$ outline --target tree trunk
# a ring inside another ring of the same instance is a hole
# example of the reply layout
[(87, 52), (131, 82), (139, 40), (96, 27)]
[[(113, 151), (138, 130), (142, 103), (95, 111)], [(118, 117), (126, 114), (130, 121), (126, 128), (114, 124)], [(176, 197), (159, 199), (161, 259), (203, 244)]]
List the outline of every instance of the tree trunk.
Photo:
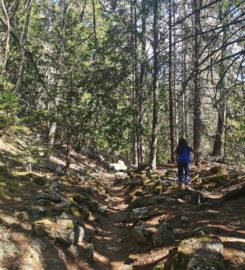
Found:
[(145, 60), (147, 59), (146, 46), (146, 14), (146, 0), (142, 0), (142, 16), (141, 20), (142, 26), (142, 31), (141, 36), (142, 40), (141, 43), (142, 47), (142, 51), (141, 51), (143, 59), (143, 63), (141, 64), (139, 80), (138, 102), (138, 154), (138, 161), (139, 165), (143, 164), (145, 160), (145, 156), (144, 135), (143, 129), (144, 115), (143, 105), (144, 99), (144, 81), (146, 74), (146, 65)]
[[(201, 8), (200, 0), (193, 0), (195, 16), (194, 23), (194, 29), (195, 27), (194, 34), (194, 82), (194, 111), (193, 132), (193, 143), (194, 149), (198, 151), (200, 147), (201, 143), (201, 126), (202, 128), (201, 121), (201, 88), (200, 84), (199, 67), (199, 63), (200, 43), (200, 39), (199, 37), (201, 29), (200, 24), (200, 6)], [(195, 154), (196, 163), (198, 166), (198, 158), (199, 158), (198, 154)]]
[(26, 5), (28, 5), (26, 12), (26, 14), (23, 31), (20, 42), (21, 42), (22, 47), (21, 48), (21, 58), (19, 67), (17, 75), (17, 79), (15, 87), (15, 92), (18, 93), (19, 93), (20, 88), (22, 81), (24, 71), (25, 61), (25, 51), (24, 47), (26, 43), (28, 34), (29, 27), (31, 15), (32, 5), (32, 0), (28, 1), (26, 1)]
[[(220, 79), (218, 85), (219, 96), (219, 100), (217, 105), (218, 113), (218, 119), (216, 133), (214, 142), (212, 155), (215, 156), (221, 156), (222, 154), (222, 137), (224, 128), (225, 114), (225, 96), (224, 98), (225, 92), (225, 77), (224, 79), (225, 66), (224, 61), (221, 61), (219, 67), (219, 77)], [(221, 56), (220, 54), (221, 59), (225, 58), (226, 54), (226, 49), (225, 45), (227, 40), (227, 33), (225, 25), (224, 27), (225, 22), (223, 22), (223, 21), (223, 11), (221, 7), (219, 13), (220, 20), (223, 24), (223, 32), (222, 45)]]
[(153, 3), (154, 18), (153, 25), (153, 68), (154, 66), (153, 75), (153, 114), (152, 131), (151, 150), (150, 159), (150, 163), (153, 170), (155, 170), (157, 165), (157, 145), (158, 123), (158, 112), (159, 108), (158, 85), (158, 0), (154, 0)]
[(174, 162), (174, 118), (173, 108), (174, 106), (173, 98), (172, 79), (172, 2), (173, 1), (169, 0), (169, 78), (168, 76), (169, 82), (169, 115), (170, 135), (170, 150), (171, 158), (170, 156), (171, 162)]

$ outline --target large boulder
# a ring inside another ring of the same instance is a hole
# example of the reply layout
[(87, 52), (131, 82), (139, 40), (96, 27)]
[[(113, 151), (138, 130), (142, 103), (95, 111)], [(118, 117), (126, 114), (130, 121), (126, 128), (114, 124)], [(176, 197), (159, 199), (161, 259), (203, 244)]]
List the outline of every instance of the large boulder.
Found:
[(212, 269), (213, 270), (225, 270), (224, 260), (223, 255), (223, 245), (219, 238), (213, 237), (192, 237), (194, 238), (185, 239), (179, 244), (177, 252), (166, 264), (165, 270), (208, 270)]
[(80, 244), (82, 241), (84, 237), (84, 231), (82, 227), (80, 227), (74, 226), (73, 220), (66, 218), (56, 218), (56, 220), (52, 220), (48, 218), (44, 218), (33, 222), (32, 226), (34, 233), (38, 236), (48, 236), (52, 239), (54, 239), (56, 244), (61, 245), (65, 247), (69, 247), (71, 244), (76, 243)]

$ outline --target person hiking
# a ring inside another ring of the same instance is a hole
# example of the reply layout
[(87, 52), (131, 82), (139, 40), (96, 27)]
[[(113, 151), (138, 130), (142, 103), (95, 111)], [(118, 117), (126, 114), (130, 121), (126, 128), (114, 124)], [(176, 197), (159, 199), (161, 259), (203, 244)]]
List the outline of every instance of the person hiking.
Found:
[(185, 190), (188, 190), (189, 178), (189, 164), (191, 159), (190, 158), (190, 153), (192, 152), (196, 153), (196, 151), (188, 145), (187, 141), (183, 138), (180, 138), (178, 144), (178, 145), (175, 151), (176, 159), (175, 159), (177, 163), (178, 167), (178, 178), (179, 186), (182, 190), (183, 172), (184, 170), (185, 172)]

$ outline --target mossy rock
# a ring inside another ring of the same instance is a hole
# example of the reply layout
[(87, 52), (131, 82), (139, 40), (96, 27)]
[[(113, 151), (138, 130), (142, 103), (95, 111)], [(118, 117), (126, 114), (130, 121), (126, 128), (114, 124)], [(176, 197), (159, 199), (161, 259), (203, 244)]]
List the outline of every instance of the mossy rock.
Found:
[(21, 222), (25, 222), (29, 221), (29, 216), (27, 212), (23, 211), (21, 213), (20, 211), (17, 215), (17, 219)]
[(213, 237), (204, 236), (202, 237), (195, 237), (183, 240), (178, 246), (177, 252), (166, 264), (166, 270), (193, 270), (197, 269), (204, 270), (208, 269), (219, 270), (225, 270), (224, 266), (223, 249), (223, 245), (219, 238)]

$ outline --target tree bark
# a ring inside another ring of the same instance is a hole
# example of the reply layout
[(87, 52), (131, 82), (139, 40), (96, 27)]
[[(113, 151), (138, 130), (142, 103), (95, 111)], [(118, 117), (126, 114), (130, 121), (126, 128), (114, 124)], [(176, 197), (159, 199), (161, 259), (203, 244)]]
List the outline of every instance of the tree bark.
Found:
[(169, 115), (170, 135), (170, 155), (171, 162), (174, 162), (174, 118), (173, 108), (174, 106), (173, 98), (172, 79), (172, 2), (173, 1), (169, 0), (169, 74), (168, 78), (169, 84)]
[[(195, 12), (194, 25), (194, 35), (195, 33), (194, 40), (194, 88), (194, 111), (193, 132), (193, 143), (194, 149), (198, 151), (200, 147), (201, 143), (201, 126), (202, 128), (201, 121), (201, 104), (202, 106), (201, 97), (201, 88), (200, 84), (199, 65), (200, 44), (200, 40), (199, 36), (201, 31), (200, 20), (200, 11), (201, 5), (200, 0), (193, 0), (194, 12)], [(198, 154), (195, 154), (194, 156), (196, 160), (196, 164), (198, 165), (198, 158), (199, 158)]]
[(158, 124), (158, 114), (159, 106), (158, 85), (158, 0), (154, 0), (153, 3), (154, 20), (153, 23), (153, 76), (153, 112), (152, 131), (151, 150), (150, 159), (150, 163), (153, 170), (155, 170), (157, 165), (157, 146)]
[[(218, 118), (216, 132), (215, 138), (214, 142), (212, 155), (215, 156), (221, 156), (222, 154), (222, 137), (224, 128), (225, 114), (225, 96), (224, 98), (225, 92), (225, 77), (224, 79), (225, 66), (224, 61), (221, 61), (219, 67), (219, 77), (220, 79), (218, 87), (219, 95), (219, 100), (217, 104)], [(223, 35), (222, 42), (221, 59), (225, 58), (226, 54), (226, 49), (225, 44), (227, 40), (227, 33), (225, 24), (226, 24), (223, 20), (223, 13), (222, 8), (220, 8), (219, 13), (220, 21), (223, 22)]]

